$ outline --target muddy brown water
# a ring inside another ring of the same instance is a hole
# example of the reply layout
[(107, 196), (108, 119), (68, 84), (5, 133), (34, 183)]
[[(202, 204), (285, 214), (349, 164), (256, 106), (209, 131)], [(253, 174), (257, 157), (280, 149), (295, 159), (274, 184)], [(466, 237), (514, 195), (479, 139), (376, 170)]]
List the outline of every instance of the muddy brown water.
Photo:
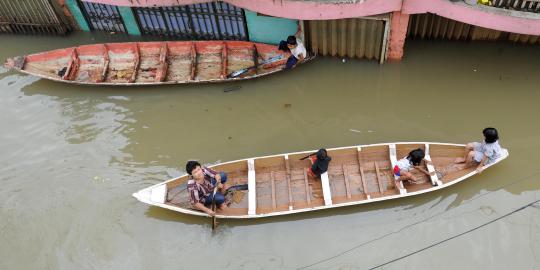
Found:
[[(320, 58), (295, 70), (241, 83), (126, 88), (73, 86), (39, 79), (0, 68), (0, 269), (191, 269), (219, 267), (225, 269), (368, 269), (404, 256), (381, 269), (540, 269), (540, 209), (529, 207), (471, 232), (419, 252), (414, 252), (491, 221), (537, 199), (540, 186), (540, 127), (538, 117), (540, 113), (540, 47), (500, 43), (459, 43), (407, 41), (403, 62), (382, 65), (367, 61)], [(210, 219), (188, 216), (140, 203), (130, 195), (137, 190), (182, 174), (186, 160), (197, 159), (208, 164), (244, 158), (329, 147), (400, 141), (422, 141), (462, 143), (481, 139), (481, 129), (487, 126), (496, 126), (500, 132), (502, 146), (509, 149), (510, 157), (500, 164), (460, 184), (435, 192), (400, 200), (265, 219), (222, 221), (216, 232), (211, 232)], [(65, 38), (17, 36), (0, 36), (0, 58), (89, 43), (129, 40), (120, 36), (75, 34)]]

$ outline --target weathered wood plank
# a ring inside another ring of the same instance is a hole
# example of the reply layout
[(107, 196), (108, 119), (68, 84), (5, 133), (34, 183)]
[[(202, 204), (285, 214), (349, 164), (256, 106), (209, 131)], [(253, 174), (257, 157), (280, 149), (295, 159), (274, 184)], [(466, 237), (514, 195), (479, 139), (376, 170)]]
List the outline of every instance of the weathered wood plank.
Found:
[(76, 48), (75, 47), (72, 51), (71, 58), (68, 64), (66, 71), (62, 77), (63, 80), (73, 80), (77, 72), (79, 65), (79, 60)]
[(197, 63), (197, 54), (195, 44), (196, 43), (192, 42), (191, 51), (191, 71), (190, 80), (194, 80), (196, 75)]
[(99, 82), (103, 82), (106, 80), (110, 62), (108, 46), (107, 48), (106, 44), (103, 44), (104, 48), (103, 59), (104, 59), (103, 68), (101, 76), (99, 80)]
[(228, 65), (227, 56), (227, 43), (223, 42), (222, 47), (222, 61), (221, 65), (222, 65), (221, 75), (222, 79), (225, 79), (227, 75), (227, 69)]
[[(259, 56), (257, 48), (255, 44), (253, 44), (253, 60), (254, 66), (258, 66), (258, 60)], [(259, 74), (258, 73), (258, 67), (254, 68), (255, 75)]]
[(130, 82), (135, 82), (137, 75), (140, 63), (140, 52), (139, 48), (138, 43), (135, 43), (134, 50), (134, 54), (135, 61), (132, 75), (129, 81)]
[(303, 172), (304, 172), (305, 191), (306, 195), (306, 199), (308, 206), (311, 206), (310, 192), (309, 187), (309, 183), (307, 173), (307, 169), (304, 168)]
[(378, 162), (374, 162), (375, 167), (376, 171), (376, 177), (378, 184), (380, 192), (383, 193), (384, 191), (384, 187), (382, 181), (380, 177), (380, 172), (379, 167), (377, 163)]
[(167, 42), (163, 42), (163, 44), (160, 51), (159, 63), (161, 64), (161, 69), (157, 71), (155, 81), (158, 82), (162, 82), (166, 77), (168, 70), (168, 64), (166, 60), (167, 60), (168, 56), (168, 49)]
[(357, 149), (357, 159), (359, 167), (359, 171), (360, 171), (361, 178), (360, 178), (364, 193), (368, 196), (369, 199), (368, 191), (364, 174), (363, 167), (362, 168), (360, 153), (361, 149), (359, 146)]
[(273, 171), (272, 170), (270, 174), (271, 180), (271, 187), (272, 201), (272, 205), (273, 209), (275, 209), (277, 208), (276, 197), (275, 179), (275, 176)]
[(346, 194), (348, 199), (351, 199), (350, 183), (349, 182), (348, 171), (346, 167), (346, 164), (343, 164), (342, 167), (343, 171), (344, 179), (346, 190)]

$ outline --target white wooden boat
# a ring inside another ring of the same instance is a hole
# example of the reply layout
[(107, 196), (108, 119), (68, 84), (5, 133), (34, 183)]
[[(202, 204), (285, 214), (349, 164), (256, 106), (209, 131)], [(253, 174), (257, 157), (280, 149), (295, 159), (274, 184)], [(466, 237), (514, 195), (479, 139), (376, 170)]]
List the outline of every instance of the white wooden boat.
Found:
[[(310, 166), (309, 160), (299, 160), (305, 156), (316, 151), (309, 151), (253, 158), (222, 163), (211, 167), (215, 170), (227, 172), (229, 185), (248, 184), (248, 190), (239, 192), (244, 192), (246, 196), (223, 211), (216, 214), (217, 218), (256, 218), (281, 215), (375, 202), (417, 195), (441, 189), (460, 182), (476, 174), (475, 167), (468, 167), (464, 164), (455, 164), (455, 159), (465, 155), (465, 145), (457, 144), (417, 142), (402, 142), (396, 143), (377, 144), (326, 149), (332, 158), (328, 171), (319, 178), (309, 178), (305, 170)], [(133, 194), (140, 201), (152, 205), (191, 215), (208, 216), (207, 214), (190, 207), (186, 187), (188, 174), (174, 179), (148, 187)], [(425, 169), (430, 172), (430, 177), (420, 172), (412, 172), (419, 179), (418, 183), (400, 182), (397, 187), (392, 169), (396, 161), (406, 156), (412, 149), (423, 148), (426, 154), (425, 159), (431, 161)], [(484, 168), (491, 167), (508, 157), (508, 151), (503, 148), (503, 154), (499, 159)]]

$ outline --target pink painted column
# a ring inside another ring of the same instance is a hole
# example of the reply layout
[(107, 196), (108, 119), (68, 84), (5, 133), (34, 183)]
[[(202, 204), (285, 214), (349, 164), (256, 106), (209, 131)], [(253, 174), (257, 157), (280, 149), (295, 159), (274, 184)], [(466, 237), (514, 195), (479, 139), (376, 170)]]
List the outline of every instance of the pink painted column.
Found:
[(405, 41), (409, 20), (409, 14), (403, 14), (399, 11), (397, 11), (392, 14), (390, 34), (389, 44), (388, 48), (387, 57), (388, 60), (401, 60), (403, 56), (403, 52)]

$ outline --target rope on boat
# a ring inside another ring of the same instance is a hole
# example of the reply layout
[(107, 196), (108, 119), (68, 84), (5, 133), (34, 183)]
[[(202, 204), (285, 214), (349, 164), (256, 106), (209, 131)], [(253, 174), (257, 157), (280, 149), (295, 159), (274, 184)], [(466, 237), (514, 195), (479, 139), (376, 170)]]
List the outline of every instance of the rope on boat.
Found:
[[(297, 268), (298, 269), (306, 269), (325, 262), (335, 259), (353, 251), (354, 250), (366, 245), (383, 239), (391, 235), (399, 233), (404, 230), (414, 226), (428, 221), (436, 217), (470, 203), (485, 196), (500, 190), (531, 179), (535, 176), (539, 175), (540, 171), (537, 171), (524, 177), (520, 178), (515, 181), (502, 185), (491, 191), (481, 194), (458, 206), (447, 211), (442, 211), (424, 219), (405, 226), (395, 231), (385, 234), (381, 236), (358, 244), (348, 249), (330, 257), (314, 262), (314, 263)], [(408, 254), (371, 268), (370, 269), (375, 269), (410, 256), (458, 237), (490, 224), (532, 206), (537, 208), (534, 204), (540, 201), (540, 200), (536, 200), (536, 201), (529, 203), (514, 210), (500, 217), (478, 226), (462, 233), (440, 241), (429, 246)]]

